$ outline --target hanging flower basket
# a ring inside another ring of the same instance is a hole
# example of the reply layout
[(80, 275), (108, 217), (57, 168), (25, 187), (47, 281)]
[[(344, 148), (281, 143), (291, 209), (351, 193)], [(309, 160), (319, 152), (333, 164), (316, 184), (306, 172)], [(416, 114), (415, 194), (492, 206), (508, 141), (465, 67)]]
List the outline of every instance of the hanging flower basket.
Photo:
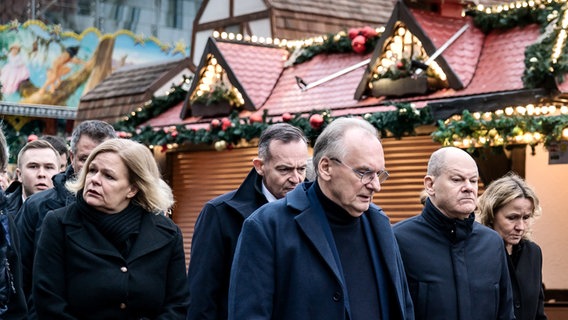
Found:
[(218, 102), (212, 103), (208, 105), (205, 103), (192, 103), (191, 106), (192, 116), (208, 117), (225, 116), (229, 115), (231, 113), (232, 107), (229, 101), (220, 101)]
[(374, 97), (387, 96), (402, 96), (416, 94), (423, 94), (428, 92), (428, 79), (425, 77), (411, 78), (413, 77), (407, 77), (405, 78), (395, 79), (383, 78), (372, 82), (372, 92)]

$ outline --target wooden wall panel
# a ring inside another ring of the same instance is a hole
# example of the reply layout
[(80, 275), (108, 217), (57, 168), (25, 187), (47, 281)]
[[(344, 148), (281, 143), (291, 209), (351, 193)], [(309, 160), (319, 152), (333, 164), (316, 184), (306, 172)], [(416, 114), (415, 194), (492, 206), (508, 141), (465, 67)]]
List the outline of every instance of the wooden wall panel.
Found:
[(183, 231), (186, 261), (189, 261), (191, 242), (194, 226), (199, 213), (206, 202), (213, 198), (238, 187), (252, 168), (252, 159), (257, 156), (257, 148), (241, 148), (219, 152), (215, 151), (181, 152), (173, 155), (172, 186), (176, 203), (173, 210), (173, 220)]

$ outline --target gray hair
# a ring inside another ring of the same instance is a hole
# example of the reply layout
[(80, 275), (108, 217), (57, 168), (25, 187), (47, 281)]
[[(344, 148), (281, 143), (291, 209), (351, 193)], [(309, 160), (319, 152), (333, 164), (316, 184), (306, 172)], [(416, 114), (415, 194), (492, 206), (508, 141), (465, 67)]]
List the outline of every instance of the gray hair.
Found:
[(258, 145), (258, 157), (264, 161), (268, 163), (271, 158), (271, 153), (269, 149), (270, 142), (275, 141), (281, 141), (287, 143), (299, 141), (303, 141), (307, 146), (307, 139), (304, 135), (302, 131), (298, 128), (292, 125), (285, 123), (277, 123), (269, 126), (263, 132), (260, 137)]
[(70, 149), (74, 156), (77, 152), (77, 144), (81, 137), (85, 135), (94, 141), (100, 143), (110, 138), (117, 138), (116, 132), (112, 126), (106, 122), (98, 120), (89, 120), (81, 122), (73, 131), (70, 143)]
[(372, 136), (378, 138), (378, 132), (376, 128), (367, 121), (359, 118), (348, 118), (339, 118), (333, 121), (325, 128), (316, 141), (313, 152), (313, 166), (317, 176), (319, 162), (320, 162), (323, 157), (336, 158), (342, 160), (347, 152), (343, 140), (346, 132), (352, 129), (356, 129), (368, 132)]

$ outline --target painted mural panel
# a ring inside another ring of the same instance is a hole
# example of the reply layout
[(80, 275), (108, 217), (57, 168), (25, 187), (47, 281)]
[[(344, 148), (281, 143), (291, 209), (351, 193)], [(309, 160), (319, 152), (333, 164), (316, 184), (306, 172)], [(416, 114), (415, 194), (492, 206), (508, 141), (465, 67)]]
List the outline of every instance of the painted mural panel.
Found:
[(186, 57), (190, 53), (182, 41), (173, 45), (161, 43), (158, 39), (141, 35), (136, 35), (129, 31), (123, 30), (110, 34), (102, 34), (98, 29), (90, 28), (79, 34), (64, 31), (58, 26), (48, 26), (38, 21), (28, 21), (22, 24), (14, 21), (9, 24), (0, 26), (0, 79), (2, 100), (19, 103), (77, 107), (81, 96), (93, 88), (116, 69), (130, 65), (138, 65), (161, 62)]

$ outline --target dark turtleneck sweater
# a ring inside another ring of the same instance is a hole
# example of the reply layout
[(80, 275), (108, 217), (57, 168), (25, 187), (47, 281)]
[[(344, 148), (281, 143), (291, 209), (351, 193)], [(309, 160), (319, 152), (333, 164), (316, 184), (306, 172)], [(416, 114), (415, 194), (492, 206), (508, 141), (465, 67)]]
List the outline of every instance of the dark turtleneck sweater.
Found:
[(367, 240), (363, 228), (363, 223), (361, 217), (353, 217), (348, 212), (325, 196), (316, 181), (314, 188), (328, 219), (339, 256), (348, 293), (352, 320), (367, 319), (380, 319), (379, 291), (377, 287), (377, 282)]

